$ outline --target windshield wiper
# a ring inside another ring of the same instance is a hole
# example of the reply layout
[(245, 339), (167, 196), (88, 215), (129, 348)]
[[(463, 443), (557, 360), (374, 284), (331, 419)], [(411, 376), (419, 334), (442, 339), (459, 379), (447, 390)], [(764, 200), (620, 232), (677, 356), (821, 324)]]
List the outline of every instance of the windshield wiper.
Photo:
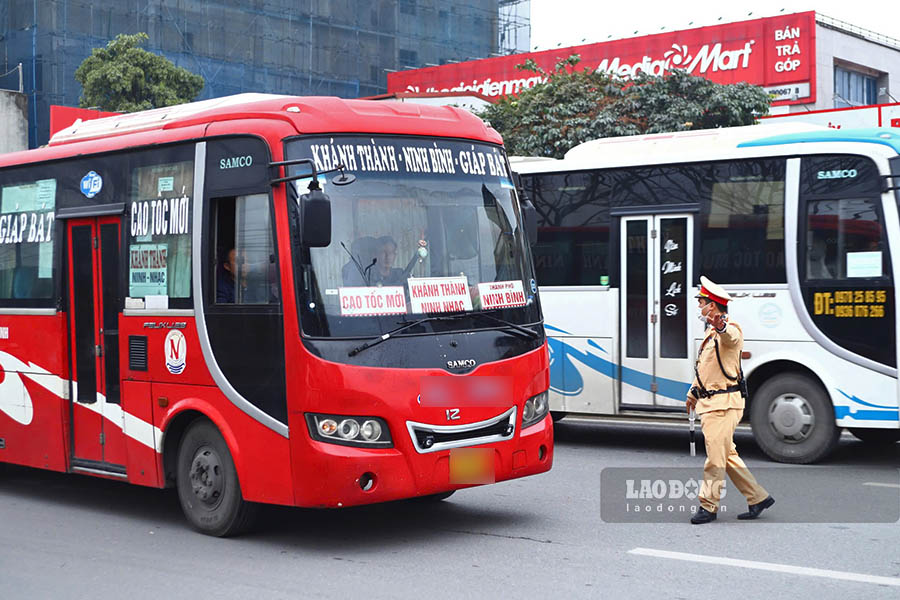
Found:
[(382, 335), (372, 339), (352, 349), (348, 352), (348, 356), (352, 357), (371, 347), (379, 344), (389, 339), (396, 334), (420, 324), (427, 322), (446, 320), (453, 320), (463, 318), (469, 316), (479, 316), (512, 329), (530, 339), (540, 338), (540, 334), (530, 329), (481, 311), (476, 311), (449, 315), (425, 317), (411, 322), (406, 323)]
[(372, 262), (367, 268), (363, 268), (358, 258), (354, 256), (344, 243), (342, 240), (340, 244), (345, 250), (358, 270), (362, 278), (364, 283), (368, 286), (370, 284), (369, 279), (368, 273), (372, 266), (377, 262), (377, 258), (373, 258)]
[(540, 338), (540, 334), (530, 329), (495, 316), (484, 311), (476, 311), (474, 312), (465, 313), (465, 315), (479, 316), (513, 329), (517, 332), (521, 333), (531, 339)]
[(410, 322), (404, 324), (378, 337), (372, 339), (352, 349), (348, 352), (348, 356), (352, 357), (371, 347), (389, 339), (395, 334), (423, 323), (431, 321), (435, 321), (447, 319), (445, 316), (436, 317), (432, 316), (423, 318)]

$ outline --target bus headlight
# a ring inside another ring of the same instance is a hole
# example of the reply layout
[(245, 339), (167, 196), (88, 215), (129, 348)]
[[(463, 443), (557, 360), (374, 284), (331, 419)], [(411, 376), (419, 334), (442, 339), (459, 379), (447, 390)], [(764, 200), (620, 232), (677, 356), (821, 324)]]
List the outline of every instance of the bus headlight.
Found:
[(306, 419), (311, 437), (318, 441), (350, 446), (382, 448), (393, 447), (392, 441), (387, 424), (383, 419), (376, 417), (362, 416), (347, 416), (306, 413)]
[(549, 392), (545, 391), (535, 396), (526, 401), (523, 408), (522, 421), (522, 429), (539, 422), (549, 413)]
[(381, 437), (382, 431), (381, 425), (376, 420), (368, 419), (362, 425), (360, 431), (361, 438), (366, 441), (376, 441)]
[(338, 435), (345, 440), (352, 440), (358, 437), (361, 429), (360, 425), (356, 420), (351, 418), (352, 419), (345, 419), (339, 424)]

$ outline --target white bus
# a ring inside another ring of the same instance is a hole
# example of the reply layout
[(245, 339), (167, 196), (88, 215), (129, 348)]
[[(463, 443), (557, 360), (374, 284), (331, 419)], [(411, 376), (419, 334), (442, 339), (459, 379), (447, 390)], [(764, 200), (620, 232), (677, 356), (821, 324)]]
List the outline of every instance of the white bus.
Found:
[(523, 189), (538, 211), (538, 243), (533, 249), (551, 355), (551, 410), (557, 419), (569, 414), (682, 417), (703, 330), (694, 301), (701, 274), (724, 286), (734, 299), (729, 308), (732, 318), (741, 324), (745, 337), (743, 368), (751, 393), (746, 413), (759, 446), (775, 461), (802, 463), (817, 462), (833, 450), (844, 427), (863, 441), (887, 443), (900, 439), (895, 279), (900, 277), (900, 132), (882, 129), (846, 131), (803, 125), (767, 125), (594, 140), (571, 149), (562, 160), (516, 158), (512, 163)]

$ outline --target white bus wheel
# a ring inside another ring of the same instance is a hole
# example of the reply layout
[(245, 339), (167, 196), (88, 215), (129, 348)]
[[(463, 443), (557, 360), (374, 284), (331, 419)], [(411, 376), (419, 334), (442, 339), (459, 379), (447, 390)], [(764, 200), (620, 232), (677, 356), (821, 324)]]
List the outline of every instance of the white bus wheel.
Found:
[(783, 373), (764, 382), (751, 399), (750, 418), (755, 439), (766, 455), (779, 462), (805, 464), (817, 462), (831, 453), (839, 441), (841, 430), (835, 423), (834, 409), (824, 389), (819, 383), (807, 376), (799, 373)]

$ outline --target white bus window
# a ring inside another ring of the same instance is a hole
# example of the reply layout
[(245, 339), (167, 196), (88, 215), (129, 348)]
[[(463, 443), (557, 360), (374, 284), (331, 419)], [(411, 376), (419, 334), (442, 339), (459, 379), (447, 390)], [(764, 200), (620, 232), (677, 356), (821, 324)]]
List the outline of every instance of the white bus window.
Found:
[(532, 251), (538, 284), (544, 286), (585, 285), (609, 285), (610, 190), (607, 176), (600, 172), (547, 174), (523, 176), (523, 185), (529, 198), (534, 204), (538, 214), (538, 240)]
[(859, 198), (855, 199), (832, 199), (807, 201), (807, 214), (806, 280), (882, 277), (885, 273), (885, 253), (883, 229), (876, 199)]
[(700, 236), (700, 255), (702, 263), (697, 273), (702, 273), (719, 283), (781, 283), (786, 281), (784, 250), (784, 161), (779, 160), (724, 162), (715, 166), (708, 201), (701, 203)]

